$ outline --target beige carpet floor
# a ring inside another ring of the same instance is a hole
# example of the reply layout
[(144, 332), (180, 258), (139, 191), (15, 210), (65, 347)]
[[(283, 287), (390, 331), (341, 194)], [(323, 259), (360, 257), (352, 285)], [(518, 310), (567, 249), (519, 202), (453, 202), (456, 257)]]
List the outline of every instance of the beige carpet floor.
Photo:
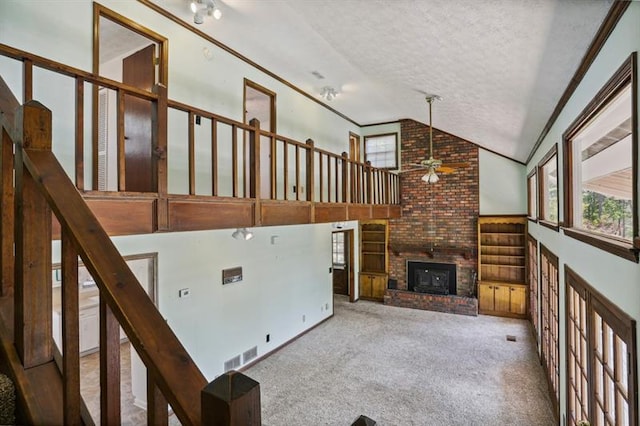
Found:
[[(364, 300), (351, 305), (345, 297), (336, 296), (334, 317), (279, 351), (249, 369), (244, 373), (261, 383), (262, 419), (264, 425), (275, 426), (314, 425), (350, 425), (361, 413), (377, 421), (379, 425), (555, 425), (545, 378), (535, 350), (535, 345), (528, 321), (486, 316), (470, 317), (386, 306)], [(506, 335), (516, 336), (516, 342), (507, 341)]]

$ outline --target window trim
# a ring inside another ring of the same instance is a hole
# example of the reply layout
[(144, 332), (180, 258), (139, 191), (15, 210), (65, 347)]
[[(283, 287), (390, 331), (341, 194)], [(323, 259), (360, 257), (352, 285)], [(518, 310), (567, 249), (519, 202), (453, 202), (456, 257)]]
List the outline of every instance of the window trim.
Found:
[[(637, 52), (633, 52), (581, 112), (563, 134), (563, 171), (564, 193), (564, 217), (563, 232), (568, 236), (618, 256), (637, 263), (639, 259), (640, 246), (638, 200), (638, 85), (636, 76), (637, 70)], [(609, 236), (573, 227), (574, 220), (573, 199), (574, 188), (572, 139), (608, 102), (615, 95), (630, 82), (631, 88), (632, 147), (632, 188), (633, 236), (631, 242), (613, 236)]]
[[(534, 222), (538, 222), (538, 207), (539, 195), (537, 194), (538, 188), (538, 178), (537, 167), (534, 167), (531, 171), (527, 176), (527, 216), (528, 220)], [(531, 193), (530, 182), (531, 179), (534, 179), (536, 188), (536, 193)], [(530, 211), (531, 199), (535, 200), (535, 211)]]
[(362, 154), (364, 163), (367, 164), (369, 160), (367, 158), (368, 153), (367, 152), (367, 139), (371, 138), (391, 136), (394, 136), (395, 142), (395, 163), (394, 167), (381, 167), (373, 166), (378, 169), (385, 170), (399, 170), (399, 164), (398, 157), (399, 159), (398, 132), (390, 132), (388, 133), (375, 134), (369, 135), (365, 135), (363, 138), (363, 152)]
[(558, 207), (558, 222), (554, 222), (550, 221), (545, 218), (546, 208), (544, 201), (544, 192), (547, 190), (544, 184), (544, 179), (537, 179), (538, 198), (537, 203), (538, 223), (557, 232), (559, 231), (560, 211), (559, 201), (560, 177), (559, 178), (560, 171), (558, 165), (558, 145), (556, 142), (539, 162), (536, 168), (538, 178), (542, 173), (542, 169), (552, 158), (555, 154), (556, 167), (558, 178), (558, 195), (557, 199)]

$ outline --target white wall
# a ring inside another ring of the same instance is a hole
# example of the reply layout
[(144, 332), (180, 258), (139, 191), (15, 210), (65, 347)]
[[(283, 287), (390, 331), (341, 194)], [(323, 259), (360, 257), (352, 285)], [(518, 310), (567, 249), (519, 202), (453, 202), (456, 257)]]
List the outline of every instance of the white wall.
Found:
[(479, 181), (480, 215), (519, 214), (527, 214), (527, 195), (525, 166), (514, 161), (505, 158), (479, 147)]
[[(223, 362), (256, 345), (259, 357), (333, 314), (331, 274), (331, 224), (252, 229), (256, 237), (249, 241), (237, 241), (230, 237), (233, 230), (145, 235), (113, 238), (123, 255), (158, 251), (158, 294), (160, 310), (209, 380), (222, 373)], [(154, 31), (169, 38), (169, 98), (242, 121), (243, 87), (245, 77), (277, 93), (277, 129), (280, 134), (302, 141), (312, 137), (319, 148), (339, 153), (348, 149), (348, 132), (361, 133), (357, 126), (168, 20), (140, 3), (132, 1), (104, 0), (102, 4)], [(70, 2), (58, 1), (43, 7), (43, 2), (0, 1), (0, 42), (87, 71), (92, 69), (92, 2), (88, 0)], [(74, 80), (66, 77), (54, 77), (51, 73), (35, 70), (35, 97), (53, 111), (53, 141), (54, 151), (69, 174), (73, 174), (74, 106)], [(186, 136), (177, 136), (174, 131), (187, 123), (178, 114), (170, 119), (170, 191), (183, 192), (186, 178)], [(0, 73), (15, 93), (22, 94), (21, 69), (18, 62), (0, 57)], [(243, 266), (243, 282), (222, 286), (221, 270), (237, 266)], [(191, 297), (178, 299), (178, 289), (191, 288)], [(206, 45), (213, 53), (213, 60), (206, 59), (201, 51)], [(90, 128), (85, 131), (86, 152), (91, 145)], [(59, 245), (54, 244), (54, 262), (59, 261)], [(85, 90), (85, 107), (91, 103), (90, 90)], [(357, 222), (349, 222), (347, 227), (357, 228)], [(266, 333), (271, 335), (271, 342), (265, 343)], [(50, 19), (53, 8), (57, 19)], [(87, 156), (85, 165), (92, 163)]]
[[(562, 418), (566, 413), (566, 373), (564, 368), (566, 360), (565, 345), (565, 293), (564, 264), (570, 267), (603, 295), (637, 321), (640, 321), (640, 265), (613, 255), (564, 235), (563, 231), (557, 232), (530, 222), (529, 231), (539, 242), (543, 244), (559, 257), (560, 271), (560, 340), (561, 392), (560, 401)], [(554, 144), (559, 143), (558, 156), (559, 172), (562, 176), (562, 134), (631, 53), (640, 49), (640, 2), (632, 2), (572, 96), (527, 166), (526, 171), (531, 171)], [(563, 221), (563, 198), (560, 196), (560, 221)], [(564, 192), (564, 184), (561, 176), (559, 182), (560, 193)], [(640, 339), (636, 350), (640, 351)]]

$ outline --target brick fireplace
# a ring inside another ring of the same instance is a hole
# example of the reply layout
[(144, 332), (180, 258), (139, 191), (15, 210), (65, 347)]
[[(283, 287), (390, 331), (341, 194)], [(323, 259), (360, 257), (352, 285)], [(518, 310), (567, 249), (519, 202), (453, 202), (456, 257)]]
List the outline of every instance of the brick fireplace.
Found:
[[(427, 184), (420, 180), (425, 172), (420, 170), (404, 173), (401, 182), (402, 206), (402, 218), (390, 220), (390, 278), (397, 281), (397, 290), (387, 290), (385, 297), (386, 304), (460, 313), (477, 314), (477, 302), (475, 298), (475, 274), (477, 270), (477, 232), (476, 223), (479, 213), (478, 147), (472, 143), (434, 128), (433, 133), (434, 158), (441, 159), (444, 163), (467, 162), (470, 166), (456, 170), (453, 174), (440, 175), (439, 183)], [(408, 291), (407, 276), (407, 261), (433, 263), (456, 264), (457, 281), (456, 296), (444, 295), (416, 294)], [(419, 162), (429, 156), (429, 127), (412, 120), (401, 120), (401, 162), (403, 170), (410, 168), (409, 164)]]

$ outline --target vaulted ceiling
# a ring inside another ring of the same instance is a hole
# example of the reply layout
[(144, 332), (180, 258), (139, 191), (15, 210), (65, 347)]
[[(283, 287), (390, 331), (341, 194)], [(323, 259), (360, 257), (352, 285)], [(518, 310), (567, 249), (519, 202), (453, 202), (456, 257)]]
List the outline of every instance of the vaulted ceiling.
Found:
[(439, 95), (444, 99), (434, 104), (433, 123), (435, 127), (469, 140), (513, 159), (525, 161), (582, 59), (611, 5), (611, 0), (238, 0), (215, 0), (223, 15), (219, 21), (206, 16), (202, 25), (194, 24), (188, 0), (153, 0), (155, 3), (318, 99), (323, 86), (333, 86), (339, 94), (332, 102), (322, 101), (362, 125), (410, 118), (423, 122), (428, 122), (427, 104), (424, 99), (426, 93)]

